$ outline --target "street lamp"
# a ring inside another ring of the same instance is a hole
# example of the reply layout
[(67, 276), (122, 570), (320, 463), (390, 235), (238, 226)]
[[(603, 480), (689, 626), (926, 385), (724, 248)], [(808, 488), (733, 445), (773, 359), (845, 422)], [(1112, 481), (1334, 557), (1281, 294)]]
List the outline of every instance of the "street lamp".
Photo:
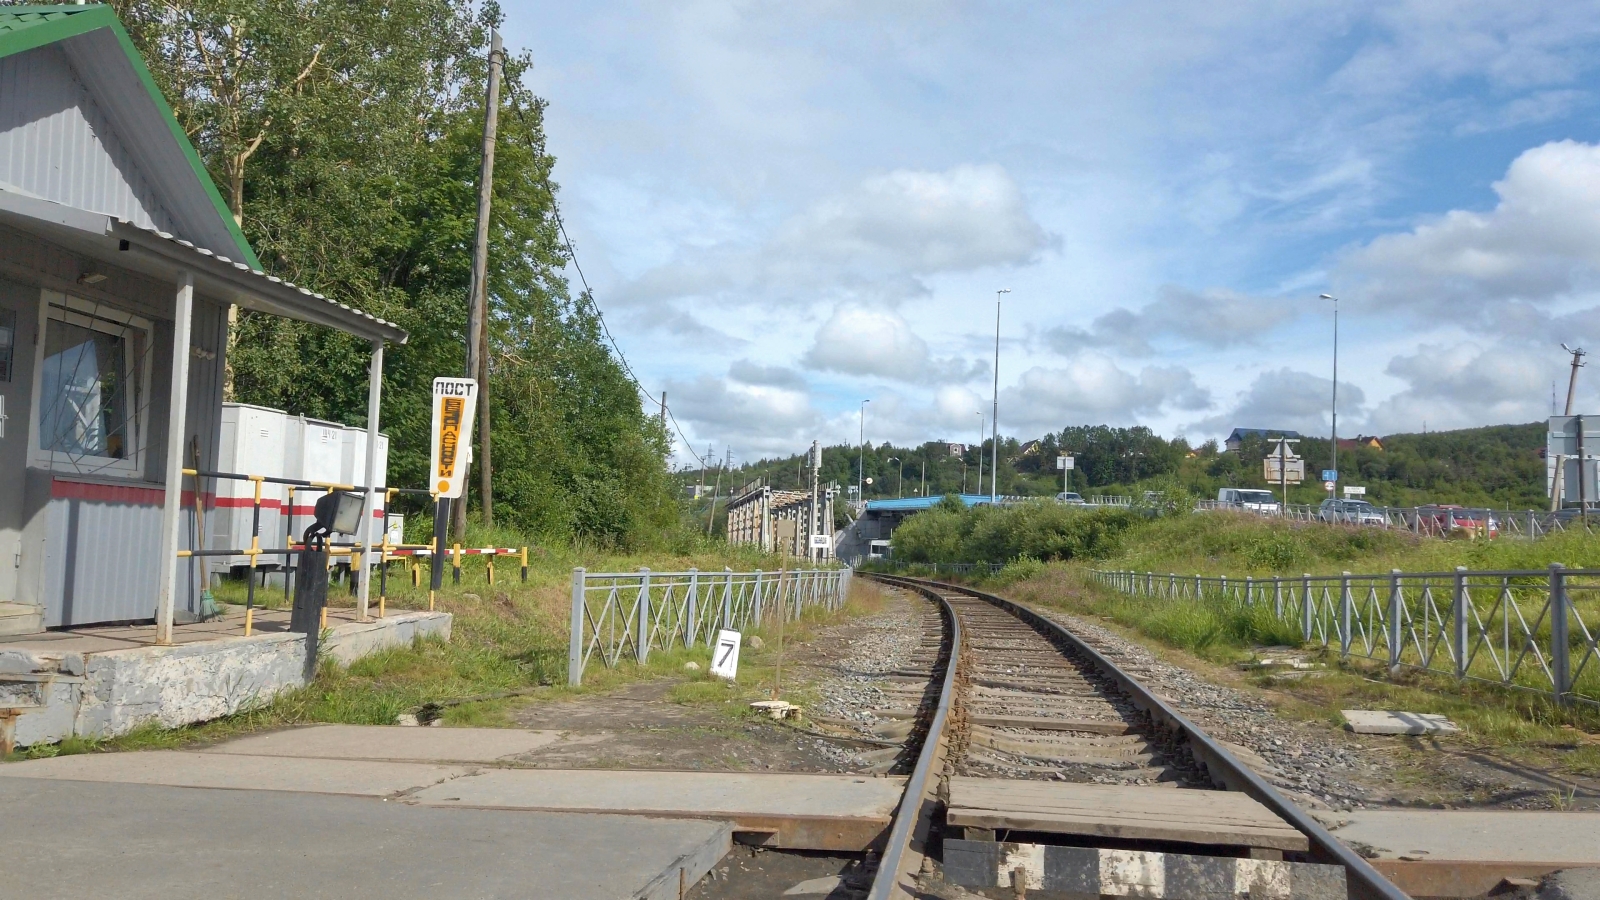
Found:
[[(897, 487), (897, 499), (902, 496), (902, 492), (900, 488), (903, 487), (903, 468), (901, 471), (900, 487)], [(901, 464), (901, 459), (898, 457), (888, 457), (885, 462), (893, 462), (897, 464)]]
[(1333, 377), (1331, 411), (1331, 428), (1332, 442), (1331, 464), (1334, 475), (1334, 488), (1329, 491), (1330, 499), (1336, 496), (1338, 476), (1337, 461), (1337, 374), (1338, 352), (1338, 299), (1324, 292), (1318, 298), (1333, 302)]
[(994, 383), (992, 424), (993, 430), (993, 446), (991, 464), (991, 505), (997, 501), (998, 460), (998, 397), (1000, 329), (1001, 295), (1011, 292), (1011, 289), (997, 289), (995, 353), (994, 360)]
[(984, 467), (984, 453), (982, 445), (985, 438), (986, 422), (985, 414), (980, 410), (976, 412), (980, 417), (980, 430), (979, 435), (980, 439), (978, 444), (979, 454), (978, 467), (976, 485), (976, 492), (981, 493), (982, 487)]
[(857, 493), (858, 501), (865, 503), (864, 486), (864, 416), (865, 406), (871, 399), (862, 399), (860, 407), (860, 430), (858, 438), (858, 478)]

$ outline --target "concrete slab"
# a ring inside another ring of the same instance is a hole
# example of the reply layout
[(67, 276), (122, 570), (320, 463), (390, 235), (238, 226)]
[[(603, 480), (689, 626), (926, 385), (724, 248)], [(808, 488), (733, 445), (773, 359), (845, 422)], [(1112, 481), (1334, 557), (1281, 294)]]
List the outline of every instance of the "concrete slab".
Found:
[[(96, 738), (117, 736), (148, 722), (174, 727), (224, 716), (270, 701), (277, 693), (304, 685), (305, 637), (274, 627), (288, 622), (264, 621), (251, 637), (242, 637), (242, 623), (225, 620), (184, 626), (172, 646), (154, 646), (154, 626), (114, 626), (34, 635), (0, 642), (0, 695), (24, 693), (11, 737), (20, 745), (56, 742), (73, 735)], [(330, 629), (321, 651), (343, 665), (385, 648), (408, 646), (420, 636), (449, 640), (453, 617), (443, 612), (403, 611), (366, 623), (348, 621), (354, 612), (346, 609), (343, 616), (330, 614)], [(19, 706), (2, 696), (0, 706)]]
[(311, 726), (239, 738), (208, 748), (203, 752), (240, 755), (338, 759), (423, 761), (490, 763), (502, 761), (543, 747), (561, 740), (561, 731), (487, 728), (451, 728), (340, 725)]
[(0, 778), (0, 809), (5, 809), (4, 895), (45, 900), (102, 896), (141, 900), (212, 900), (231, 897), (382, 898), (389, 900), (434, 900), (441, 897), (675, 900), (681, 878), (693, 885), (731, 848), (727, 823), (615, 816), (434, 809), (358, 798)]
[(758, 841), (769, 846), (819, 850), (862, 850), (886, 828), (904, 789), (905, 778), (815, 774), (523, 769), (495, 769), (415, 792), (406, 801), (431, 806), (595, 812), (624, 812), (641, 815), (725, 818), (734, 821), (736, 831), (767, 835)]
[(149, 752), (75, 755), (0, 765), (0, 781), (16, 779), (38, 779), (149, 784), (189, 787), (390, 797), (472, 774), (473, 768), (422, 763), (236, 756), (227, 754), (187, 751), (153, 751)]
[(1435, 714), (1370, 710), (1341, 710), (1351, 731), (1364, 734), (1410, 735), (1453, 733), (1460, 730), (1444, 716)]
[(1600, 865), (1600, 813), (1582, 812), (1443, 810), (1357, 810), (1339, 814), (1349, 820), (1332, 831), (1341, 840), (1369, 845), (1380, 859), (1416, 858), (1421, 860), (1555, 862)]

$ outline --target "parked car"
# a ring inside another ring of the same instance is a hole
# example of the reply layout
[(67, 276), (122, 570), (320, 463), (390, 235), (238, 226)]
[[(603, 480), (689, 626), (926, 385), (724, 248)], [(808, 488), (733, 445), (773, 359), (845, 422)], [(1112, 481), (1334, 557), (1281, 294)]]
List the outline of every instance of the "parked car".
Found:
[(1218, 491), (1217, 500), (1219, 504), (1255, 512), (1277, 515), (1280, 511), (1280, 506), (1276, 497), (1271, 491), (1256, 489), (1223, 488)]
[(1418, 530), (1432, 533), (1442, 536), (1450, 536), (1458, 533), (1473, 537), (1483, 536), (1493, 538), (1498, 536), (1499, 522), (1490, 510), (1470, 509), (1459, 505), (1445, 504), (1417, 507)]
[(1338, 522), (1365, 525), (1386, 525), (1387, 521), (1382, 512), (1368, 501), (1348, 499), (1330, 499), (1321, 502), (1318, 513), (1319, 518), (1328, 522)]
[(1086, 501), (1078, 493), (1074, 492), (1065, 491), (1057, 493), (1056, 498), (1057, 502), (1070, 505), (1087, 505)]

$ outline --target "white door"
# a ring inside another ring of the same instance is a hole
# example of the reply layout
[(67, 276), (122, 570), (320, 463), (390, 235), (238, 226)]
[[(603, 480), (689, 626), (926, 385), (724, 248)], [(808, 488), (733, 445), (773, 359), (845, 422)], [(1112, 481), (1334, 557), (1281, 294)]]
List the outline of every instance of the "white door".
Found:
[(24, 522), (24, 493), (34, 341), (38, 312), (38, 291), (0, 278), (0, 602), (16, 601), (21, 547), (21, 532)]

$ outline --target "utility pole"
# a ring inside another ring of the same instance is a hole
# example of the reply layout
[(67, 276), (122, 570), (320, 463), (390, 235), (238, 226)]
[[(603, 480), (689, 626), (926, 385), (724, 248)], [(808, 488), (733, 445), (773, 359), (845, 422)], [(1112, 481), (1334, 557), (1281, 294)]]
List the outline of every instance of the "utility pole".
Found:
[(810, 526), (807, 544), (807, 552), (808, 558), (819, 558), (818, 550), (813, 548), (811, 538), (818, 534), (823, 534), (819, 504), (819, 474), (821, 453), (820, 448), (820, 442), (814, 440), (811, 453), (812, 471), (811, 487)]
[(858, 483), (857, 498), (860, 503), (865, 503), (864, 488), (864, 419), (865, 404), (870, 403), (870, 399), (862, 399), (860, 409), (860, 422), (858, 438)]
[(999, 451), (998, 436), (998, 397), (1001, 295), (1011, 292), (1010, 289), (997, 289), (994, 371), (993, 416), (992, 414), (993, 445), (991, 463), (991, 506), (997, 502), (998, 494), (998, 455)]
[[(1570, 381), (1563, 415), (1570, 417), (1573, 409), (1578, 372), (1580, 368), (1587, 364), (1582, 361), (1587, 352), (1580, 348), (1571, 348), (1563, 343), (1561, 348), (1572, 355)], [(1558, 511), (1561, 507), (1561, 499), (1564, 488), (1564, 455), (1558, 454), (1555, 459), (1550, 511)], [(1583, 486), (1582, 471), (1583, 461), (1580, 450), (1579, 469), (1581, 491)], [(1580, 449), (1582, 440), (1580, 429), (1579, 442)]]
[(921, 462), (921, 496), (927, 497), (926, 480), (926, 455), (924, 452)]
[(668, 410), (667, 403), (667, 392), (663, 389), (660, 402), (660, 422), (663, 429), (665, 430), (667, 423)]
[[(476, 227), (470, 289), (466, 375), (477, 380), (479, 440), (482, 457), (480, 461), (480, 500), (485, 526), (493, 526), (492, 465), (486, 274), (500, 86), (503, 63), (502, 42), (497, 30), (491, 30), (491, 40)], [(467, 496), (464, 490), (456, 505), (455, 536), (458, 541), (465, 535), (466, 526)]]

